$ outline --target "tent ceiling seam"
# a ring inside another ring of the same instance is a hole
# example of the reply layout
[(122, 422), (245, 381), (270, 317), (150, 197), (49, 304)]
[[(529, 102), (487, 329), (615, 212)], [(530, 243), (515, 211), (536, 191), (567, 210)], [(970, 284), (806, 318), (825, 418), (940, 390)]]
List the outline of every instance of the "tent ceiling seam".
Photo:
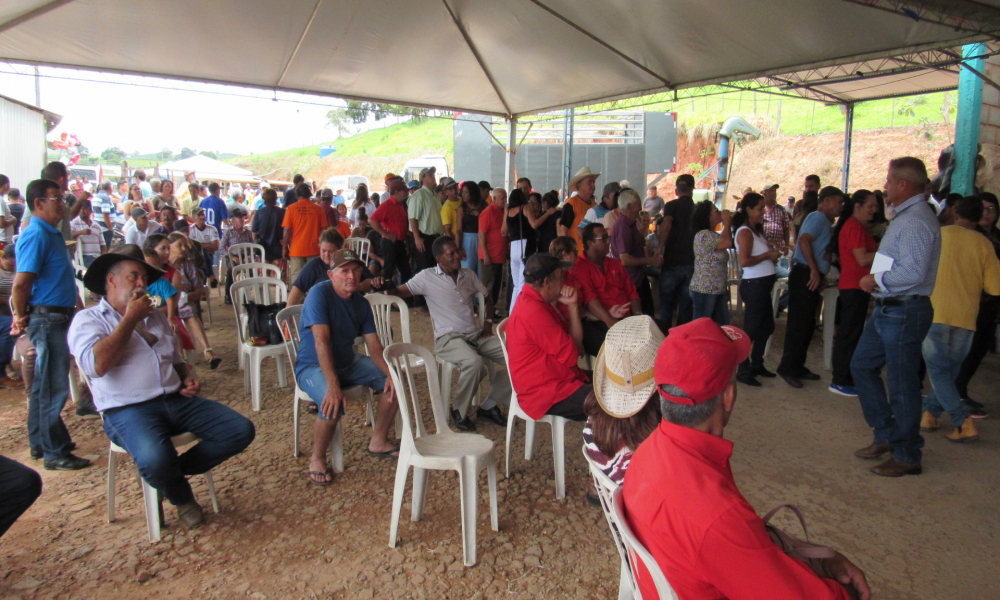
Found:
[(7, 22), (0, 25), (0, 34), (7, 31), (69, 3), (74, 0), (53, 0), (53, 1), (21, 15)]
[(317, 0), (313, 10), (297, 43), (293, 51), (285, 65), (275, 85), (276, 89), (280, 87), (291, 65), (304, 41), (305, 38), (308, 33), (321, 5), (324, 0)]
[(577, 31), (642, 71), (661, 82), (665, 88), (674, 88), (673, 84), (667, 79), (624, 53), (595, 35), (585, 29), (558, 12), (544, 4), (539, 0), (529, 0), (534, 4), (568, 25)]
[(453, 10), (446, 0), (441, 0), (444, 5), (457, 29), (458, 29), (470, 51), (473, 55), (483, 73), (486, 77), (509, 118), (512, 111), (507, 103), (488, 68), (486, 66), (482, 57), (473, 43), (465, 28), (462, 24)]

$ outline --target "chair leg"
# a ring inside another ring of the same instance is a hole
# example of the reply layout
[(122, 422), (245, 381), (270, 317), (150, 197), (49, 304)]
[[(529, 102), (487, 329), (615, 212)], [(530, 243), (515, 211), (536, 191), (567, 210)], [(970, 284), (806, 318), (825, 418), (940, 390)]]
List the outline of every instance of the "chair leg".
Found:
[(371, 425), (372, 429), (376, 428), (375, 427), (375, 414), (373, 404), (373, 393), (369, 390), (366, 395), (367, 410), (366, 413), (366, 421), (365, 425)]
[(634, 600), (630, 579), (631, 574), (628, 565), (625, 560), (621, 560), (620, 577), (620, 583), (619, 587), (618, 600)]
[(491, 526), (493, 531), (499, 531), (498, 524), (497, 486), (497, 477), (495, 457), (491, 453), (487, 467), (490, 506), (491, 514)]
[(293, 450), (293, 457), (297, 458), (300, 454), (299, 445), (300, 425), (299, 418), (300, 405), (301, 401), (297, 396), (293, 400), (293, 441), (294, 445)]
[(556, 483), (556, 498), (561, 499), (565, 498), (565, 456), (564, 427), (567, 420), (558, 418), (552, 424), (552, 439), (555, 477)]
[(252, 406), (254, 411), (260, 411), (262, 407), (261, 390), (261, 376), (260, 372), (262, 365), (262, 358), (258, 355), (247, 364), (250, 371), (251, 383)]
[(526, 428), (525, 439), (525, 460), (531, 460), (533, 455), (535, 436), (535, 431), (537, 422), (527, 418), (525, 421)]
[(331, 445), (332, 465), (333, 471), (336, 473), (343, 473), (344, 471), (343, 446), (342, 435), (342, 425), (343, 419), (339, 420), (335, 429)]
[[(244, 378), (244, 394), (251, 394), (252, 388), (251, 378), (252, 378), (251, 370), (249, 364), (249, 355), (244, 360), (242, 368), (243, 368)], [(243, 356), (242, 351), (240, 354), (241, 358)]]
[(161, 536), (160, 530), (161, 526), (159, 513), (160, 511), (160, 504), (157, 490), (140, 477), (143, 491), (149, 539), (150, 543), (160, 542)]
[(412, 503), (411, 521), (416, 522), (422, 519), (423, 511), (425, 506), (427, 482), (429, 477), (429, 470), (414, 466), (413, 469)]
[(115, 453), (109, 451), (108, 466), (107, 491), (108, 501), (108, 523), (114, 522), (115, 512), (115, 500), (116, 458)]
[(212, 504), (215, 513), (220, 513), (214, 483), (213, 475), (211, 469), (205, 473), (205, 474)]
[(394, 489), (393, 501), (390, 530), (389, 548), (395, 548), (396, 546), (399, 518), (402, 506), (408, 470), (409, 470), (408, 456), (405, 457), (401, 455), (398, 460)]
[(277, 365), (279, 387), (284, 388), (288, 387), (286, 376), (286, 372), (285, 365), (286, 359), (285, 355), (279, 355), (275, 357)]
[(513, 431), (516, 423), (515, 411), (512, 407), (508, 407), (508, 422), (506, 430), (505, 458), (506, 468), (505, 478), (510, 478), (510, 465), (511, 443)]
[(464, 565), (470, 567), (476, 565), (476, 527), (477, 505), (477, 482), (475, 460), (471, 457), (462, 457), (462, 469), (460, 473), (460, 491), (461, 501)]

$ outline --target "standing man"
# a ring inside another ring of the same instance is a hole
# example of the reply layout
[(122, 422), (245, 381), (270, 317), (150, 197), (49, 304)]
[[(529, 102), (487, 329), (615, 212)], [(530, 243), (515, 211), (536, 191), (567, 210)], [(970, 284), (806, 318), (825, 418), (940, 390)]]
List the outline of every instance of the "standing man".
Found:
[[(436, 171), (435, 166), (421, 169), (419, 176), (422, 187), (413, 193), (407, 201), (407, 207), (410, 229), (412, 234), (410, 252), (415, 264), (414, 275), (426, 268), (432, 267), (436, 264), (431, 250), (433, 242), (443, 233), (443, 227), (441, 219), (441, 204), (434, 190), (436, 185)], [(422, 300), (416, 299), (415, 305), (422, 306)]]
[[(777, 204), (776, 197), (779, 184), (775, 183), (767, 183), (761, 192), (764, 199), (764, 213), (763, 222), (764, 236), (773, 249), (786, 253), (789, 246), (791, 227), (791, 217), (785, 209)], [(778, 277), (787, 277), (789, 273), (778, 273)]]
[(642, 202), (642, 209), (650, 213), (651, 217), (655, 220), (655, 218), (661, 215), (665, 200), (659, 196), (656, 184), (653, 185), (649, 185), (647, 189), (647, 197)]
[[(815, 174), (807, 175), (804, 181), (803, 196), (810, 191), (818, 194), (821, 188), (821, 181), (819, 176)], [(803, 199), (800, 199), (795, 202), (792, 214), (793, 221), (802, 209)]]
[(92, 461), (72, 455), (71, 451), (75, 446), (60, 415), (69, 395), (70, 354), (67, 339), (70, 324), (76, 307), (83, 308), (77, 296), (72, 264), (62, 236), (56, 227), (65, 217), (63, 194), (59, 184), (50, 180), (41, 179), (30, 182), (26, 190), (26, 197), (35, 219), (17, 240), (17, 270), (12, 291), (14, 319), (11, 331), (12, 337), (26, 332), (36, 352), (35, 371), (28, 408), (28, 435), (32, 449), (41, 448), (46, 470), (76, 470), (88, 467)]
[(226, 203), (219, 197), (220, 187), (217, 182), (211, 182), (208, 187), (210, 195), (201, 201), (200, 205), (205, 211), (206, 221), (210, 226), (214, 227), (221, 238), (223, 222), (228, 220), (229, 217)]
[[(493, 335), (493, 318), (485, 318), (483, 327), (479, 327), (475, 315), (476, 293), (484, 293), (486, 315), (493, 315), (494, 305), (482, 283), (470, 269), (461, 267), (461, 255), (454, 239), (445, 235), (435, 240), (432, 249), (438, 266), (420, 272), (398, 289), (398, 295), (405, 297), (417, 294), (426, 296), (434, 327), (435, 353), (440, 359), (457, 365), (459, 373), (458, 389), (451, 405), (451, 415), (459, 431), (476, 431), (475, 424), (469, 419), (469, 410), (480, 389), (484, 359), (505, 367), (502, 347), (497, 337)], [(498, 401), (509, 402), (511, 391), (508, 377), (489, 368), (491, 380), (490, 393), (477, 410), (477, 418), (487, 420), (506, 428), (506, 420), (497, 405)], [(442, 390), (446, 397), (451, 395), (451, 389)]]
[(112, 192), (112, 185), (110, 181), (105, 181), (100, 184), (99, 190), (95, 195), (95, 201), (93, 205), (94, 212), (96, 217), (95, 220), (101, 228), (106, 247), (110, 249), (112, 245), (114, 230), (114, 222), (117, 211), (111, 196)]
[(281, 224), (284, 217), (284, 210), (277, 206), (277, 192), (269, 187), (262, 190), (261, 194), (263, 206), (257, 210), (253, 217), (251, 230), (254, 235), (255, 242), (263, 246), (265, 253), (265, 261), (272, 265), (281, 258), (283, 230)]
[[(69, 173), (65, 164), (59, 161), (54, 161), (47, 164), (41, 174), (42, 179), (53, 181), (59, 186), (60, 191), (65, 198), (68, 191)], [(71, 241), (73, 240), (67, 219), (63, 219), (57, 227), (62, 234), (65, 241)], [(21, 231), (26, 230), (31, 221), (33, 208), (29, 200), (27, 204), (26, 212), (22, 219)], [(68, 216), (70, 206), (65, 206), (65, 212)]]
[(659, 245), (662, 250), (663, 260), (660, 275), (660, 303), (661, 319), (668, 328), (672, 326), (675, 308), (677, 312), (677, 326), (688, 322), (692, 319), (693, 309), (689, 286), (694, 270), (694, 236), (692, 222), (694, 206), (692, 195), (695, 188), (695, 180), (691, 174), (682, 174), (675, 179), (675, 191), (677, 198), (665, 204), (663, 211), (664, 218), (659, 231)]
[[(188, 235), (190, 239), (199, 243), (205, 253), (205, 265), (212, 265), (212, 258), (219, 249), (220, 243), (220, 237), (216, 229), (208, 225), (204, 209), (196, 205), (192, 210), (195, 222), (194, 227), (189, 228)], [(214, 271), (211, 272), (210, 278), (214, 284), (212, 287), (217, 287)], [(231, 300), (227, 297), (225, 301), (231, 304)]]
[[(610, 182), (604, 186), (601, 201), (591, 208), (587, 210), (579, 226), (581, 229), (592, 223), (603, 224), (606, 216), (618, 208), (617, 197), (622, 188), (618, 182)], [(605, 226), (610, 232), (611, 227)]]
[(588, 210), (594, 207), (596, 203), (594, 196), (596, 189), (596, 180), (601, 173), (593, 173), (589, 167), (582, 167), (569, 182), (569, 192), (577, 192), (576, 196), (572, 196), (563, 204), (562, 214), (558, 223), (557, 232), (559, 236), (568, 236), (574, 239), (578, 248), (583, 248), (581, 236), (582, 223)]
[(139, 183), (139, 186), (144, 199), (151, 197), (154, 193), (151, 184), (146, 179), (146, 175), (143, 169), (139, 169), (135, 172), (135, 176)]
[[(502, 228), (505, 218), (507, 194), (503, 188), (496, 188), (490, 193), (491, 202), (479, 215), (479, 247), (480, 269), (483, 284), (489, 292), (489, 297), (494, 306), (498, 303), (503, 276), (503, 269), (508, 257), (509, 251), (508, 238), (503, 235)], [(547, 247), (540, 251), (547, 252)]]
[(954, 442), (970, 442), (978, 440), (978, 434), (967, 403), (963, 402), (955, 383), (972, 343), (982, 294), (1000, 295), (1000, 265), (989, 239), (977, 232), (977, 226), (982, 217), (985, 202), (975, 196), (960, 199), (955, 207), (955, 224), (941, 228), (941, 263), (947, 267), (938, 270), (935, 287), (931, 298), (934, 318), (929, 332), (922, 344), (922, 352), (933, 389), (923, 400), (922, 431), (931, 431), (941, 428), (937, 418), (946, 410), (955, 429), (945, 437)]
[(803, 379), (811, 381), (819, 380), (820, 376), (810, 371), (805, 365), (808, 349), (815, 331), (815, 319), (818, 306), (822, 299), (822, 291), (826, 284), (826, 275), (830, 268), (830, 247), (833, 223), (842, 211), (844, 198), (840, 189), (832, 186), (821, 189), (818, 209), (807, 216), (800, 230), (792, 260), (792, 266), (788, 279), (789, 303), (783, 355), (777, 373), (792, 387), (801, 389)]
[[(282, 206), (286, 209), (297, 202), (298, 198), (297, 194), (298, 186), (304, 183), (304, 176), (300, 174), (295, 174), (293, 178), (293, 184), (285, 192), (283, 198)], [(311, 196), (311, 189), (310, 191), (310, 198)]]
[(0, 242), (7, 244), (12, 242), (17, 229), (18, 220), (9, 210), (7, 201), (5, 197), (10, 189), (10, 185), (9, 178), (5, 175), (0, 174)]
[(659, 267), (662, 263), (662, 255), (647, 257), (645, 251), (645, 239), (643, 233), (639, 231), (636, 220), (642, 209), (638, 193), (630, 188), (620, 191), (618, 203), (621, 214), (611, 231), (610, 257), (620, 261), (635, 286), (640, 299), (642, 314), (653, 316), (654, 306), (651, 288), (646, 272), (646, 266)]
[(312, 191), (308, 184), (300, 183), (295, 192), (297, 200), (291, 207), (286, 208), (282, 224), (284, 230), (282, 242), (283, 248), (283, 258), (287, 261), (289, 281), (295, 281), (299, 273), (308, 261), (319, 256), (319, 242), (320, 234), (327, 224), (327, 218), (322, 208), (311, 201)]
[(406, 244), (408, 225), (407, 209), (404, 205), (408, 195), (407, 188), (401, 177), (394, 176), (386, 180), (387, 196), (369, 218), (369, 223), (373, 230), (382, 236), (382, 246), (380, 254), (384, 262), (383, 274), (386, 281), (392, 281), (398, 269), (401, 284), (410, 279), (410, 267)]
[[(917, 158), (905, 157), (890, 160), (886, 185), (886, 202), (894, 207), (894, 215), (882, 240), (870, 274), (861, 279), (860, 287), (875, 297), (875, 310), (866, 325), (851, 362), (851, 371), (867, 424), (875, 431), (872, 444), (855, 452), (859, 458), (876, 459), (891, 451), (891, 458), (870, 470), (875, 474), (890, 477), (920, 474), (924, 440), (920, 434), (921, 407), (920, 374), (921, 346), (932, 324), (934, 313), (930, 297), (934, 290), (941, 250), (941, 233), (934, 211), (924, 199), (924, 191), (929, 181), (924, 163)], [(887, 366), (888, 399), (881, 373), (883, 366)]]

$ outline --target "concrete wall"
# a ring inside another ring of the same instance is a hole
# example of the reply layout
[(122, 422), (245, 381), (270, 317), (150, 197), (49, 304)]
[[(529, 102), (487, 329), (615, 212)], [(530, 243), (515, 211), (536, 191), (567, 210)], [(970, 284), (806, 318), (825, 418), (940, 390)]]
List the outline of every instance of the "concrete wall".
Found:
[[(1000, 144), (1000, 90), (985, 82), (982, 89), (982, 102), (980, 114), (979, 144)], [(993, 56), (985, 60), (985, 75), (994, 82), (1000, 82), (1000, 56)]]

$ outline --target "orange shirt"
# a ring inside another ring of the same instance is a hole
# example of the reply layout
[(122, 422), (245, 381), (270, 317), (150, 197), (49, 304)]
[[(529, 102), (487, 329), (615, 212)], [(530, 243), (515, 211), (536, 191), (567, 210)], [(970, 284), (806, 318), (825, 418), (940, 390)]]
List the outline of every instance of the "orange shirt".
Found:
[(576, 241), (578, 253), (582, 253), (584, 248), (580, 234), (580, 225), (587, 211), (596, 205), (595, 197), (591, 197), (590, 202), (586, 202), (579, 196), (573, 196), (565, 203), (573, 208), (573, 222), (568, 234), (571, 237)]
[(343, 220), (338, 221), (336, 229), (342, 236), (345, 240), (351, 236), (351, 227)]
[(321, 232), (328, 224), (325, 212), (322, 207), (310, 201), (297, 202), (286, 208), (282, 227), (291, 227), (292, 231), (291, 241), (289, 245), (289, 256), (294, 257), (311, 257), (319, 255), (319, 237)]

